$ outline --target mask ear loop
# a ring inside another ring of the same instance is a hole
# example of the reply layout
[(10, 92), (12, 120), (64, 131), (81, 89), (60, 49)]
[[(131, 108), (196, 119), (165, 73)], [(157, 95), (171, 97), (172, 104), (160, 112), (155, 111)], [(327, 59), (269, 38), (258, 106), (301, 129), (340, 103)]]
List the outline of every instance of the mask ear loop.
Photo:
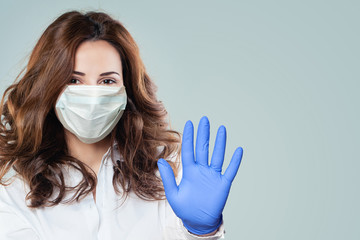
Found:
[(63, 93), (67, 90), (69, 85), (65, 85), (65, 87), (63, 87), (63, 88), (59, 94), (58, 94), (56, 102), (55, 100), (55, 105), (53, 107), (54, 111), (59, 100)]

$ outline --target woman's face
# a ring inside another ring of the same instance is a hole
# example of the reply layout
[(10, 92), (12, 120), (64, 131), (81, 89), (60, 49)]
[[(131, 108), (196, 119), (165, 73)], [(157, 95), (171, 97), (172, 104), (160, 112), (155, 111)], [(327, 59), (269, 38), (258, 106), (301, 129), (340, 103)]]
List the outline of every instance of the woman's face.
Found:
[(76, 51), (75, 58), (75, 63), (73, 75), (69, 83), (69, 84), (74, 85), (82, 84), (89, 85), (101, 85), (119, 87), (123, 86), (122, 65), (120, 56), (118, 52), (111, 44), (104, 40), (99, 40), (95, 41), (86, 41), (80, 44)]

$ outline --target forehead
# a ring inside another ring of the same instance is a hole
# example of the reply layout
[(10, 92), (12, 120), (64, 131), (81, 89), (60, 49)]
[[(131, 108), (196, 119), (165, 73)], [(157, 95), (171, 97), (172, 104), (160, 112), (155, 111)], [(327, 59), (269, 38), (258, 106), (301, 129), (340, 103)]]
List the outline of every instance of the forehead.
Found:
[(75, 56), (75, 62), (74, 71), (85, 71), (98, 70), (102, 71), (104, 70), (121, 71), (121, 60), (120, 55), (116, 48), (106, 41), (104, 40), (99, 40), (95, 41), (86, 41), (80, 44), (76, 51)]

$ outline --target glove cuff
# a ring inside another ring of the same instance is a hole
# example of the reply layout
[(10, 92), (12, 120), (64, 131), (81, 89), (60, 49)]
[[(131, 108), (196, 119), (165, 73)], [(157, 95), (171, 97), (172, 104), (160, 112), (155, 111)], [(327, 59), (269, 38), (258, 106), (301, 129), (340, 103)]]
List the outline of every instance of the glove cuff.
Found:
[(183, 221), (182, 221), (185, 228), (191, 233), (198, 235), (203, 235), (211, 233), (218, 229), (222, 223), (223, 219), (223, 216), (222, 213), (217, 223), (214, 227), (209, 226), (208, 228), (204, 228), (200, 230), (198, 229), (196, 229), (190, 226)]

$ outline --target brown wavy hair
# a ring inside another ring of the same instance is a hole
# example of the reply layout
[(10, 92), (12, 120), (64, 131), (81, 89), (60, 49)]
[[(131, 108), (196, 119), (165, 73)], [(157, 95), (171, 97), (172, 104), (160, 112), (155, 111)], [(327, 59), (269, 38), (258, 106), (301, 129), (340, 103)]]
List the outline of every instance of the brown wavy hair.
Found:
[[(79, 160), (70, 156), (66, 143), (64, 129), (56, 116), (54, 109), (58, 97), (62, 90), (69, 82), (72, 76), (76, 49), (84, 41), (105, 40), (118, 50), (122, 64), (124, 84), (127, 92), (128, 102), (123, 115), (111, 134), (112, 143), (117, 142), (118, 150), (123, 157), (124, 161), (119, 161), (112, 159), (114, 166), (113, 185), (117, 193), (122, 192), (122, 196), (127, 196), (130, 191), (134, 191), (140, 198), (147, 200), (164, 199), (164, 192), (161, 180), (155, 173), (157, 169), (157, 160), (161, 158), (168, 159), (180, 151), (180, 134), (170, 128), (167, 112), (162, 104), (155, 95), (156, 87), (146, 72), (145, 67), (140, 57), (138, 46), (130, 34), (121, 23), (105, 13), (92, 11), (83, 14), (77, 11), (70, 11), (63, 14), (47, 27), (35, 46), (30, 56), (28, 64), (17, 77), (15, 83), (6, 89), (1, 101), (0, 110), (1, 119), (0, 128), (0, 185), (10, 185), (4, 176), (13, 168), (28, 185), (30, 190), (25, 199), (31, 201), (28, 206), (33, 208), (40, 207), (53, 206), (63, 201), (66, 193), (71, 190), (76, 190), (70, 201), (78, 201), (95, 189), (97, 180), (95, 172)], [(76, 186), (65, 186), (64, 166), (69, 166), (81, 172), (83, 176), (82, 181)], [(169, 160), (175, 173), (179, 166)], [(58, 195), (52, 199), (52, 195), (57, 189)]]

